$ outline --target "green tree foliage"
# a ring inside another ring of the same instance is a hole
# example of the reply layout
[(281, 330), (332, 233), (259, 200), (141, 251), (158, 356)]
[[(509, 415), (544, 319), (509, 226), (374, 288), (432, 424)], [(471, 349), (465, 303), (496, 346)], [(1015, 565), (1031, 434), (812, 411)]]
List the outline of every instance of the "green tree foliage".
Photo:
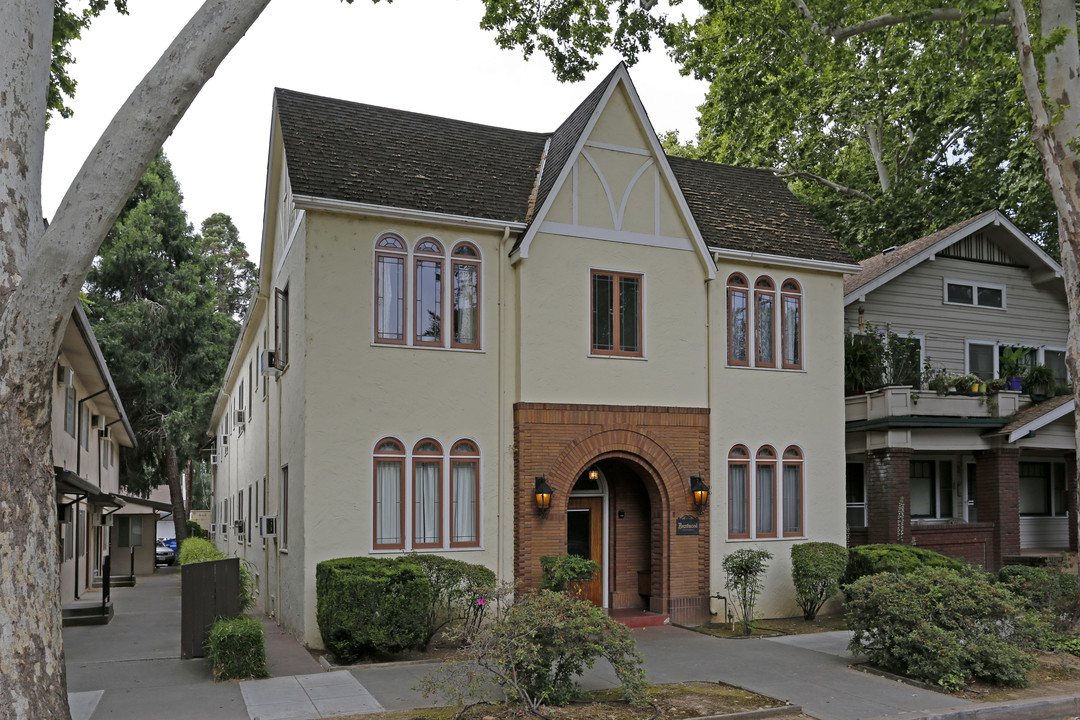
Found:
[(215, 213), (203, 221), (200, 233), (195, 237), (196, 250), (210, 260), (217, 293), (218, 311), (240, 320), (246, 312), (251, 295), (258, 284), (258, 271), (255, 263), (250, 260), (246, 248), (240, 240), (238, 231), (229, 215), (222, 213)]
[(176, 469), (166, 466), (170, 447), (179, 461), (196, 458), (239, 325), (228, 315), (219, 311), (212, 263), (198, 252), (182, 204), (182, 195), (167, 159), (160, 152), (137, 186), (104, 243), (87, 279), (86, 290), (94, 329), (136, 433), (138, 449), (121, 454), (121, 482), (132, 492), (145, 495), (155, 486), (169, 480)]
[(725, 556), (722, 561), (722, 566), (725, 576), (725, 587), (731, 596), (745, 634), (750, 636), (755, 613), (756, 600), (764, 587), (762, 578), (773, 555), (767, 550), (752, 548), (741, 548)]
[(1018, 79), (1012, 36), (1005, 27), (953, 22), (901, 23), (837, 41), (820, 27), (828, 23), (871, 18), (890, 10), (890, 2), (812, 2), (813, 21), (804, 16), (801, 0), (713, 0), (702, 3), (707, 11), (698, 21), (682, 21), (666, 27), (665, 38), (684, 71), (711, 82), (695, 147), (668, 137), (669, 150), (724, 163), (774, 169), (856, 257), (869, 256), (890, 245), (900, 245), (991, 208), (1003, 209), (1024, 230), (1053, 249), (1058, 241), (1055, 210), (1030, 133), (1031, 121)]
[(66, 100), (74, 96), (77, 83), (69, 74), (69, 66), (75, 63), (69, 47), (72, 41), (81, 38), (82, 31), (88, 28), (93, 19), (97, 17), (112, 4), (119, 13), (127, 14), (127, 0), (90, 0), (87, 6), (78, 11), (69, 7), (69, 0), (53, 0), (53, 22), (52, 55), (48, 93), (48, 108), (50, 112), (56, 112), (66, 119), (74, 113), (66, 104)]

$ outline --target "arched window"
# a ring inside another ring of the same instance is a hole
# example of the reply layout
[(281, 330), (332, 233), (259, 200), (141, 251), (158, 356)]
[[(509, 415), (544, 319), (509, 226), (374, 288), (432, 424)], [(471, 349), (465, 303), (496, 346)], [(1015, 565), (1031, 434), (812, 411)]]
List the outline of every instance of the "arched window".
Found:
[(442, 449), (437, 441), (429, 438), (418, 442), (413, 450), (413, 548), (434, 548), (442, 546)]
[(755, 282), (755, 367), (776, 367), (776, 356), (775, 349), (776, 339), (775, 308), (776, 296), (774, 282), (768, 276), (759, 276)]
[(788, 537), (804, 535), (803, 522), (803, 454), (797, 446), (790, 446), (783, 452), (782, 469), (782, 484), (783, 509), (782, 518), (783, 536)]
[(729, 538), (750, 538), (749, 518), (750, 498), (749, 473), (750, 465), (750, 456), (746, 447), (742, 445), (736, 445), (729, 450), (728, 461), (728, 519), (729, 525), (728, 534)]
[(394, 235), (383, 235), (376, 242), (374, 283), (376, 299), (375, 304), (375, 341), (379, 343), (405, 344), (405, 281), (406, 247), (402, 239)]
[(772, 447), (766, 445), (759, 448), (756, 455), (755, 470), (755, 479), (756, 509), (755, 522), (756, 538), (777, 537), (777, 524), (776, 509), (777, 505), (776, 466), (776, 454)]
[(443, 310), (443, 247), (433, 238), (422, 238), (415, 247), (414, 274), (414, 342), (419, 345), (442, 346)]
[(375, 515), (373, 548), (378, 549), (404, 549), (404, 532), (405, 458), (404, 447), (396, 438), (385, 438), (377, 443), (374, 455), (374, 501)]
[(749, 329), (748, 306), (749, 291), (747, 279), (742, 274), (734, 273), (729, 276), (727, 284), (728, 302), (728, 361), (730, 365), (736, 365), (745, 366), (749, 365), (748, 336)]
[(450, 547), (479, 547), (479, 451), (477, 446), (469, 440), (460, 440), (452, 447), (450, 461), (451, 490)]
[(475, 245), (464, 240), (455, 246), (451, 254), (452, 272), (452, 329), (451, 346), (457, 348), (480, 349), (480, 255)]
[(800, 284), (790, 277), (781, 284), (781, 307), (782, 367), (789, 369), (802, 369), (802, 325), (801, 321), (802, 307), (802, 294)]

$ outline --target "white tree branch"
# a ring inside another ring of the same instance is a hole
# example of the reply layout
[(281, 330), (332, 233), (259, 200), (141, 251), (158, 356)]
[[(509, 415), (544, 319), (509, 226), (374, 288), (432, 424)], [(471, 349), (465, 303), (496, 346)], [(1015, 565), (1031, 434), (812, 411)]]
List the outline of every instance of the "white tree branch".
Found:
[(781, 179), (785, 179), (794, 177), (813, 181), (828, 187), (833, 190), (865, 201), (872, 202), (873, 198), (866, 193), (857, 189), (842, 185), (821, 176), (805, 171), (788, 171), (772, 168), (763, 168), (773, 173), (777, 177)]
[[(924, 12), (905, 14), (885, 14), (847, 27), (837, 25), (829, 26), (821, 30), (815, 23), (815, 30), (829, 36), (840, 42), (857, 35), (890, 26), (909, 23), (944, 21), (960, 22), (963, 18), (963, 12), (957, 8), (936, 8)], [(1010, 21), (1009, 13), (1004, 12), (996, 15), (977, 19), (978, 23), (984, 25), (1008, 25)], [(802, 0), (792, 0), (798, 5)]]

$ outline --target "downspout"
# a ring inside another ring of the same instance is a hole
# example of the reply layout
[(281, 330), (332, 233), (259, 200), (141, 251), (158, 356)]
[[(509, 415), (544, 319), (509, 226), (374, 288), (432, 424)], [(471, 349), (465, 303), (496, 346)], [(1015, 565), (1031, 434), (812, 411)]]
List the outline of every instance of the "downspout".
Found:
[(498, 321), (497, 360), (498, 446), (497, 455), (498, 459), (497, 500), (497, 561), (498, 575), (502, 574), (504, 561), (503, 514), (501, 504), (503, 500), (503, 453), (505, 446), (505, 404), (503, 396), (503, 375), (505, 371), (503, 359), (504, 309), (504, 264), (503, 250), (510, 234), (510, 227), (505, 225), (502, 237), (498, 245)]
[(108, 392), (108, 387), (97, 392), (87, 396), (77, 402), (76, 417), (76, 475), (81, 476), (81, 456), (82, 452), (80, 439), (81, 435), (81, 406), (87, 401), (102, 394)]
[[(79, 601), (79, 572), (80, 566), (79, 562), (78, 541), (81, 530), (79, 520), (79, 511), (78, 504), (89, 496), (85, 494), (81, 498), (77, 497), (73, 510), (74, 522), (73, 552), (74, 556), (74, 599)], [(81, 406), (87, 401), (108, 391), (107, 387), (82, 399), (77, 401), (76, 416), (76, 475), (81, 477), (81, 458), (82, 452), (81, 439)], [(88, 543), (84, 542), (84, 551), (88, 551)], [(99, 486), (100, 491), (100, 457), (99, 459)]]

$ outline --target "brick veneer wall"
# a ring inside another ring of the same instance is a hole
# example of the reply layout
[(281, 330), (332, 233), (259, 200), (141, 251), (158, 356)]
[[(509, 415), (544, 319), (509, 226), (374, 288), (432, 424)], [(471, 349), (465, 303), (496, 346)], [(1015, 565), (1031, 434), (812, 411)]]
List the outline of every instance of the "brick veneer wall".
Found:
[(915, 523), (911, 529), (912, 544), (920, 548), (932, 550), (968, 563), (984, 567), (989, 569), (993, 556), (995, 544), (994, 534), (995, 524), (987, 522), (974, 523)]
[(888, 448), (867, 453), (865, 476), (868, 521), (867, 528), (867, 543), (910, 543), (910, 483), (909, 474), (912, 452), (911, 448)]
[[(564, 554), (566, 550), (566, 508), (570, 490), (586, 467), (613, 457), (633, 464), (650, 503), (650, 564), (652, 589), (650, 609), (671, 614), (674, 623), (699, 625), (709, 619), (709, 512), (700, 515), (699, 535), (675, 535), (675, 518), (688, 514), (696, 515), (689, 492), (689, 476), (700, 475), (709, 485), (709, 409), (705, 408), (518, 403), (514, 405), (515, 461), (515, 528), (514, 561), (515, 578), (527, 588), (540, 586), (540, 555)], [(534, 505), (535, 476), (544, 476), (554, 491), (551, 510), (542, 518)], [(610, 574), (613, 592), (628, 593), (624, 584), (636, 579), (639, 557), (625, 573), (617, 567)], [(618, 534), (623, 531), (614, 519), (616, 553), (621, 552)]]

